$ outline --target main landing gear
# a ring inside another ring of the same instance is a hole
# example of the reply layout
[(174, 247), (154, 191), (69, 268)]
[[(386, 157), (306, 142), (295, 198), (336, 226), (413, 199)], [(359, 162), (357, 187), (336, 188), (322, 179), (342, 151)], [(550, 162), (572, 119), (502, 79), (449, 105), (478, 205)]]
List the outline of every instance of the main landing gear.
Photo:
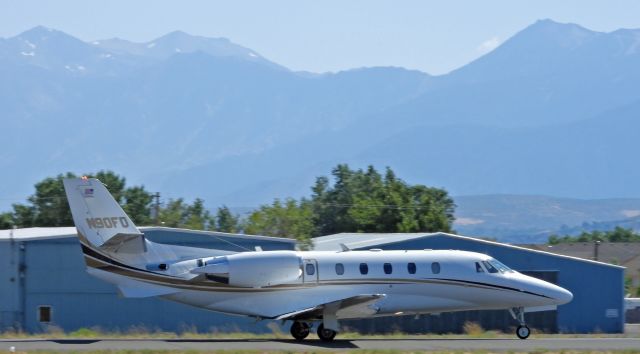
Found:
[(323, 324), (320, 324), (317, 330), (317, 334), (320, 339), (325, 342), (328, 342), (333, 341), (337, 333), (336, 331), (326, 328), (325, 328)]
[[(296, 340), (301, 341), (305, 339), (309, 335), (311, 327), (309, 323), (299, 321), (295, 321), (292, 325), (290, 331), (291, 334)], [(333, 341), (338, 332), (327, 328), (325, 328), (323, 324), (319, 324), (317, 331), (317, 334), (320, 339), (325, 342)]]
[(526, 339), (530, 336), (530, 331), (529, 327), (525, 324), (524, 315), (524, 307), (514, 308), (509, 310), (514, 319), (515, 319), (520, 323), (516, 330), (516, 334), (519, 339)]
[(303, 340), (309, 335), (310, 331), (310, 326), (308, 323), (304, 322), (295, 321), (292, 325), (290, 331), (291, 335), (298, 341), (302, 341)]

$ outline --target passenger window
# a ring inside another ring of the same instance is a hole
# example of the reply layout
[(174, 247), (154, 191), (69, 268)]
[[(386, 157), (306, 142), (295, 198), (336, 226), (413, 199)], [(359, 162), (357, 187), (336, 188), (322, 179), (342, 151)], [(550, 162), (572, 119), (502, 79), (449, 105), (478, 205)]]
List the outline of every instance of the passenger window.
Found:
[(343, 275), (344, 273), (344, 267), (342, 263), (337, 263), (335, 266), (335, 271), (337, 275)]
[(368, 274), (368, 265), (365, 263), (361, 263), (360, 266), (360, 273), (364, 275)]
[(392, 265), (389, 263), (384, 263), (383, 267), (384, 269), (384, 273), (387, 274), (391, 274), (392, 272)]
[(492, 265), (488, 262), (486, 261), (482, 261), (483, 265), (485, 266), (489, 273), (498, 273), (499, 271)]
[(476, 270), (476, 272), (481, 273), (485, 272), (484, 271), (484, 270), (480, 264), (481, 263), (475, 262)]
[(409, 274), (415, 274), (416, 272), (416, 264), (414, 263), (408, 263), (407, 267)]
[(440, 263), (438, 262), (433, 262), (431, 265), (431, 269), (433, 274), (439, 274), (441, 269)]
[(315, 268), (314, 264), (309, 263), (307, 264), (306, 265), (306, 274), (309, 275), (314, 275), (315, 273)]

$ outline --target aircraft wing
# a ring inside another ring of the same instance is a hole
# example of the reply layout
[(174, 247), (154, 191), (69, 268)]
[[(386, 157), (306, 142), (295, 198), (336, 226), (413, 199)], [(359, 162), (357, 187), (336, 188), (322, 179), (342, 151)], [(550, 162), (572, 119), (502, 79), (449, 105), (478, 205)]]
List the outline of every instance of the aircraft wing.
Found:
[(364, 317), (376, 314), (379, 309), (373, 305), (378, 301), (386, 297), (386, 294), (363, 294), (327, 303), (319, 304), (315, 306), (287, 313), (278, 316), (274, 319), (281, 320), (311, 320), (326, 317), (330, 311), (332, 317), (343, 318)]

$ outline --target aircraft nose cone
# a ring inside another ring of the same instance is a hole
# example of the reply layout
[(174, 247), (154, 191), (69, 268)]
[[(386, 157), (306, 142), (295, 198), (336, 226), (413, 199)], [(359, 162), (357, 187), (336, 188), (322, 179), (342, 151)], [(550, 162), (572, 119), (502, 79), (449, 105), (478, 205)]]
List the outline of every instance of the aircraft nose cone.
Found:
[(558, 305), (566, 304), (566, 303), (570, 302), (573, 298), (573, 294), (569, 291), (563, 288), (558, 286), (554, 286), (551, 297), (555, 300)]

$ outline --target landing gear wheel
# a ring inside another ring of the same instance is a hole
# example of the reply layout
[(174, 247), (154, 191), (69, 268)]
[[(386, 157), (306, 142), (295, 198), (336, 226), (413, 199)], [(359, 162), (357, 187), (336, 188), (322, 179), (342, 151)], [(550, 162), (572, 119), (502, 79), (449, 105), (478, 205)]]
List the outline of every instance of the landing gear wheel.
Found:
[(320, 325), (317, 330), (317, 334), (319, 338), (323, 341), (328, 342), (333, 341), (337, 333), (336, 331), (329, 329), (325, 329), (323, 324), (320, 324)]
[(525, 325), (521, 325), (517, 327), (516, 334), (520, 339), (526, 339), (529, 337), (530, 333), (530, 328)]
[(303, 340), (309, 335), (310, 331), (310, 327), (308, 323), (304, 322), (299, 322), (297, 321), (292, 324), (290, 331), (291, 334), (296, 340), (301, 341)]

